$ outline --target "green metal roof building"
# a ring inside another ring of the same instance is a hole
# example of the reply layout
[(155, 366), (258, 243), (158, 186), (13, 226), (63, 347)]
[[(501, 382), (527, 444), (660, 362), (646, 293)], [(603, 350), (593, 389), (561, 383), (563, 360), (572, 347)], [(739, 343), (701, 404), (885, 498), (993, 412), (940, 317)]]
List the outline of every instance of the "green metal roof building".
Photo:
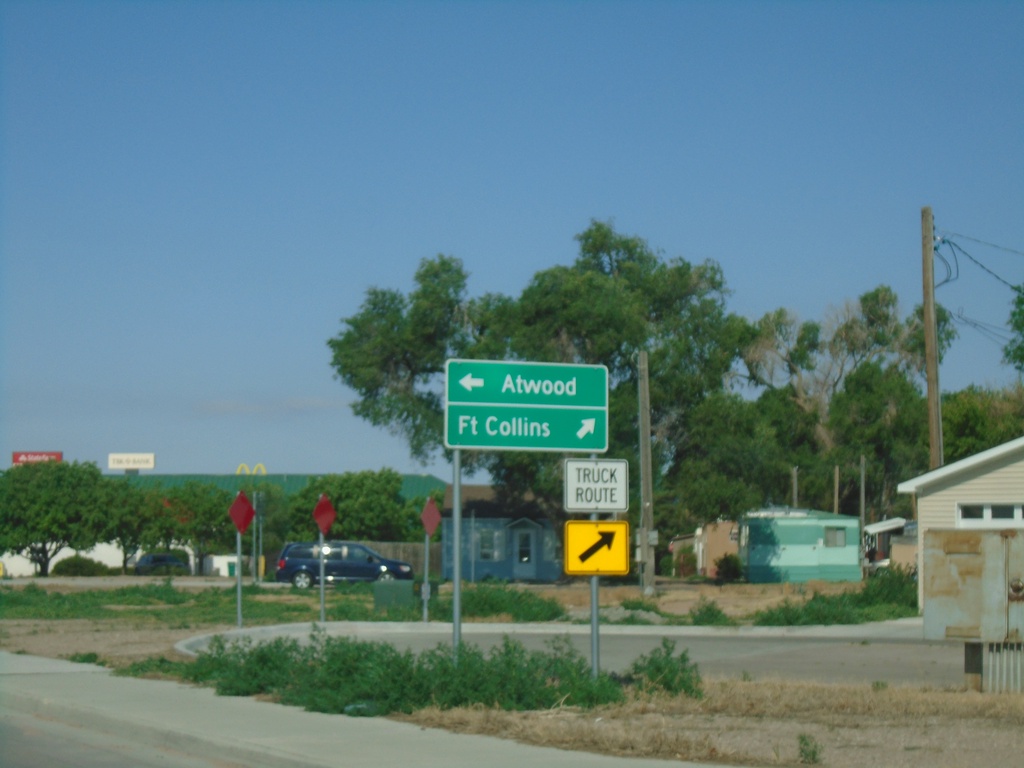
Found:
[[(134, 475), (128, 474), (123, 477), (131, 484), (143, 488), (171, 488), (180, 486), (192, 481), (211, 485), (233, 493), (265, 484), (281, 487), (288, 496), (303, 490), (311, 482), (327, 475), (289, 474), (228, 474), (224, 475), (202, 474), (180, 474), (168, 475), (147, 473)], [(435, 492), (444, 493), (447, 483), (431, 475), (402, 475), (400, 494), (404, 500), (424, 498)]]

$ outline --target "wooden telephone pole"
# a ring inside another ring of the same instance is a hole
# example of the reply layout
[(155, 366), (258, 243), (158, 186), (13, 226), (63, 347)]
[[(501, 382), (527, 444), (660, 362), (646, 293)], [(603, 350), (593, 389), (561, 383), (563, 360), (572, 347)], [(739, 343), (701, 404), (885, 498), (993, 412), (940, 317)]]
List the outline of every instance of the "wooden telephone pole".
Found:
[(641, 507), (639, 541), (642, 593), (646, 595), (653, 595), (655, 590), (655, 574), (654, 551), (651, 540), (654, 528), (653, 517), (653, 488), (651, 446), (650, 405), (648, 375), (648, 359), (646, 351), (639, 351), (638, 371), (639, 427), (641, 486)]
[(929, 469), (935, 469), (944, 465), (941, 407), (938, 372), (938, 350), (934, 290), (934, 258), (935, 244), (933, 216), (931, 208), (926, 206), (921, 211), (922, 233), (923, 305), (923, 317), (925, 341), (925, 355), (929, 433), (930, 457)]

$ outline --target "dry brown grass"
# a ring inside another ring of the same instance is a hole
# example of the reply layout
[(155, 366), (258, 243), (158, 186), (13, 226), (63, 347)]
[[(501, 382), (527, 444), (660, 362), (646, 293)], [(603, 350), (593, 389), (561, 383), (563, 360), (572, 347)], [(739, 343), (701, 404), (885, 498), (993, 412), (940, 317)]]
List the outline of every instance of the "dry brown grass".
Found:
[(450, 711), (424, 710), (402, 719), (427, 727), (514, 739), (524, 743), (605, 754), (740, 765), (801, 765), (800, 736), (808, 737), (817, 748), (820, 764), (837, 767), (870, 765), (927, 768), (1020, 763), (1021, 729), (1024, 724), (1024, 697), (893, 687), (828, 685), (767, 681), (707, 680), (703, 699), (661, 696), (634, 700), (626, 704), (583, 711), (571, 707), (524, 713), (478, 708)]

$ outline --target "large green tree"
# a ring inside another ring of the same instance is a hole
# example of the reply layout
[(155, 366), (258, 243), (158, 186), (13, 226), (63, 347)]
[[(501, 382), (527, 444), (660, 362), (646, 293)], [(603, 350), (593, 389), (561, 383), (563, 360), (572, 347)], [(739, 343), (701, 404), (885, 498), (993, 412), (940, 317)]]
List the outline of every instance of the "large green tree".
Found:
[[(817, 418), (816, 435), (819, 451), (826, 453), (835, 447), (836, 438), (828, 423), (832, 399), (842, 388), (846, 379), (864, 365), (877, 364), (897, 371), (910, 380), (923, 380), (925, 363), (922, 312), (920, 305), (901, 320), (897, 295), (890, 287), (881, 285), (830, 313), (822, 322), (801, 322), (789, 311), (779, 308), (758, 320), (756, 340), (744, 352), (751, 381), (756, 385), (773, 388), (786, 387), (799, 409)], [(955, 340), (956, 334), (949, 312), (939, 305), (936, 309), (939, 360)]]
[[(880, 519), (902, 513), (909, 514), (909, 499), (896, 495), (896, 487), (900, 481), (919, 473), (928, 462), (926, 399), (909, 378), (895, 366), (885, 367), (875, 361), (861, 365), (844, 380), (843, 389), (833, 398), (829, 425), (836, 437), (836, 446), (829, 454), (839, 466), (853, 466), (863, 454), (867, 460), (866, 487), (870, 519)], [(845, 487), (850, 491), (854, 485), (848, 482)], [(858, 511), (847, 507), (850, 513)]]
[(175, 535), (178, 541), (190, 547), (193, 551), (197, 574), (202, 574), (205, 555), (218, 551), (231, 551), (234, 547), (236, 529), (229, 515), (229, 510), (233, 499), (231, 493), (211, 484), (190, 480), (182, 485), (167, 489), (164, 495), (167, 514), (176, 522)]
[[(687, 453), (693, 449), (692, 412), (711, 393), (720, 391), (752, 334), (748, 324), (725, 310), (726, 286), (720, 267), (710, 262), (694, 265), (681, 258), (663, 259), (642, 238), (618, 234), (609, 223), (595, 221), (577, 237), (580, 252), (574, 263), (537, 272), (518, 298), (489, 294), (471, 300), (466, 293), (467, 275), (460, 261), (443, 255), (423, 262), (415, 275), (416, 288), (408, 297), (391, 290), (371, 289), (359, 313), (344, 320), (343, 332), (329, 341), (336, 376), (356, 392), (355, 413), (406, 438), (413, 456), (424, 460), (442, 448), (443, 366), (447, 358), (500, 359), (606, 365), (610, 375), (610, 456), (637, 457), (637, 363), (639, 351), (648, 351), (652, 428), (657, 484), (682, 473)], [(470, 471), (483, 466), (509, 498), (520, 498), (529, 490), (552, 516), (559, 516), (562, 484), (559, 455), (511, 452), (467, 452), (462, 465)]]
[(290, 498), (289, 535), (290, 539), (313, 540), (319, 536), (319, 529), (312, 515), (321, 495), (326, 495), (336, 512), (336, 519), (329, 531), (328, 538), (336, 539), (380, 541), (414, 541), (423, 533), (419, 518), (420, 510), (414, 502), (407, 501), (401, 496), (402, 478), (394, 469), (326, 475), (313, 480), (303, 489)]
[(36, 567), (40, 576), (48, 576), (51, 560), (63, 549), (87, 550), (106, 539), (108, 528), (106, 516), (108, 489), (96, 464), (71, 462), (46, 462), (18, 465), (0, 473), (0, 550), (26, 556)]
[(1015, 287), (1009, 320), (1010, 329), (1013, 335), (1003, 350), (1003, 360), (1014, 367), (1020, 373), (1024, 373), (1024, 285)]
[(944, 459), (946, 463), (954, 462), (1024, 435), (1024, 387), (1019, 383), (1003, 389), (988, 389), (976, 386), (970, 386), (961, 391), (944, 395), (942, 402), (942, 414)]
[(163, 496), (158, 490), (138, 488), (122, 478), (106, 478), (110, 491), (107, 509), (108, 539), (118, 545), (122, 553), (122, 570), (127, 572), (128, 563), (147, 543), (159, 539), (158, 530), (163, 517), (170, 514), (163, 503)]

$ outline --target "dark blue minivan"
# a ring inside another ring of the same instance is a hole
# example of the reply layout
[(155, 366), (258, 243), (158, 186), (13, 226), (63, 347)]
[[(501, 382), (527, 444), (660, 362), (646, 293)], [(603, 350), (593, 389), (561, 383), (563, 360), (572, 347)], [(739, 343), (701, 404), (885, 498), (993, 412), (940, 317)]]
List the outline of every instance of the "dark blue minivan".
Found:
[[(344, 541), (324, 541), (324, 577), (326, 583), (349, 581), (371, 581), (413, 578), (413, 568), (407, 563), (386, 558), (363, 544)], [(280, 555), (275, 576), (275, 581), (292, 583), (297, 588), (305, 589), (319, 583), (320, 571), (320, 561), (319, 544), (314, 542), (298, 542), (286, 544)]]

